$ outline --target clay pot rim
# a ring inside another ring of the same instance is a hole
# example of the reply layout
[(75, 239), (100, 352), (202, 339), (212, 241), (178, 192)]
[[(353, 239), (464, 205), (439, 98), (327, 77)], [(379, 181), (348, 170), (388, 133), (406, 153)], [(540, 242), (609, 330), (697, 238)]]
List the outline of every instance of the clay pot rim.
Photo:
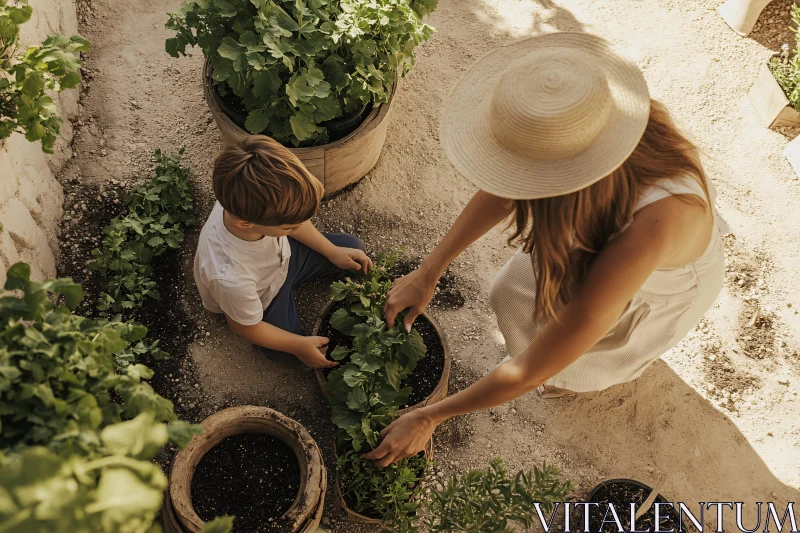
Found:
[[(639, 481), (627, 478), (616, 478), (602, 481), (590, 490), (586, 498), (586, 502), (593, 502), (593, 499), (598, 491), (605, 486), (614, 483), (625, 483), (643, 489), (649, 493), (653, 490), (651, 487)], [(671, 503), (663, 495), (661, 492), (655, 498), (654, 503)], [(675, 513), (674, 509), (668, 509), (668, 513), (676, 514)]]
[[(164, 497), (169, 498), (176, 521), (188, 532), (198, 533), (205, 524), (194, 509), (191, 498), (191, 485), (196, 466), (205, 454), (227, 437), (241, 434), (261, 432), (278, 438), (293, 450), (300, 468), (300, 488), (293, 504), (281, 517), (289, 520), (293, 527), (291, 531), (299, 531), (314, 515), (318, 514), (319, 500), (324, 497), (327, 481), (326, 471), (319, 448), (305, 428), (294, 420), (273, 409), (257, 406), (237, 406), (218, 411), (201, 422), (204, 432), (200, 435), (194, 436), (186, 447), (175, 455), (170, 468), (168, 494)], [(257, 427), (236, 427), (242, 424), (254, 423), (258, 425), (261, 421), (265, 425)], [(276, 428), (269, 427), (270, 423), (283, 429), (283, 434)]]

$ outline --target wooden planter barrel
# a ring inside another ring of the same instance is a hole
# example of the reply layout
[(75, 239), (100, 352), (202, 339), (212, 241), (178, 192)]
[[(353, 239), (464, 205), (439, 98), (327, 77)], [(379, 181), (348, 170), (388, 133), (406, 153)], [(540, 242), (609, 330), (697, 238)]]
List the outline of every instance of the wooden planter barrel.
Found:
[[(385, 140), (392, 109), (391, 105), (397, 88), (397, 81), (390, 88), (389, 103), (379, 105), (370, 112), (359, 127), (344, 138), (328, 144), (304, 148), (287, 148), (297, 156), (310, 172), (324, 184), (326, 197), (333, 194), (363, 178), (376, 164), (380, 156)], [(243, 129), (224, 113), (218, 102), (215, 90), (208, 75), (209, 64), (206, 59), (203, 70), (204, 96), (225, 144), (231, 144), (250, 133)]]
[[(436, 387), (432, 393), (422, 401), (406, 408), (398, 411), (399, 416), (415, 409), (439, 402), (447, 396), (448, 392), (448, 387), (451, 365), (451, 356), (448, 344), (444, 332), (434, 318), (427, 313), (424, 313), (419, 316), (431, 324), (440, 340), (442, 344), (444, 361), (442, 373)], [(319, 336), (325, 318), (331, 313), (336, 302), (330, 301), (323, 309), (314, 327), (312, 335)], [(318, 382), (326, 400), (330, 400), (330, 395), (326, 389), (325, 385), (327, 380), (323, 370), (317, 369), (315, 373)]]
[(295, 452), (300, 468), (301, 480), (299, 492), (293, 504), (282, 518), (287, 524), (287, 533), (313, 533), (321, 522), (327, 483), (327, 474), (319, 448), (303, 426), (282, 414), (269, 408), (254, 406), (240, 406), (223, 410), (202, 421), (203, 434), (192, 438), (189, 444), (175, 456), (170, 470), (169, 485), (164, 501), (162, 515), (166, 533), (199, 533), (206, 523), (195, 513), (191, 499), (191, 485), (195, 469), (204, 455), (228, 436), (246, 433), (264, 433), (280, 439)]
[(759, 115), (761, 123), (767, 128), (780, 127), (800, 127), (800, 113), (791, 106), (783, 90), (772, 74), (767, 63), (763, 63), (749, 94), (751, 100)]
[[(353, 510), (349, 507), (343, 497), (340, 485), (340, 478), (337, 470), (335, 481), (336, 494), (344, 511), (345, 511), (347, 515), (360, 522), (367, 524), (372, 524), (381, 525), (386, 528), (389, 525), (382, 520), (368, 517)], [(434, 456), (433, 445), (433, 439), (431, 438), (427, 443), (424, 450), (425, 457), (428, 461), (432, 461)], [(334, 449), (334, 453), (338, 460), (338, 457), (335, 448)]]

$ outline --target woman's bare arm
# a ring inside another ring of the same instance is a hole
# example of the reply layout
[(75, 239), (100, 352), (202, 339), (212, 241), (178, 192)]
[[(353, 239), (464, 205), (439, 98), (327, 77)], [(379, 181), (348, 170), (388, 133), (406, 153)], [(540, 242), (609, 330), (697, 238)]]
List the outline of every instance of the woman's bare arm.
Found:
[(677, 199), (661, 200), (657, 209), (644, 208), (630, 228), (604, 248), (593, 263), (581, 287), (569, 302), (557, 313), (558, 321), (550, 321), (523, 352), (497, 368), (470, 387), (440, 402), (414, 411), (398, 419), (383, 432), (384, 439), (378, 448), (364, 456), (384, 466), (420, 451), (438, 424), (454, 416), (493, 407), (519, 397), (532, 390), (568, 366), (595, 345), (613, 326), (629, 301), (655, 269), (670, 259), (689, 237), (704, 229), (705, 212), (702, 207), (689, 205)]
[(406, 309), (410, 309), (405, 319), (406, 329), (410, 327), (416, 317), (424, 311), (431, 299), (436, 284), (448, 265), (470, 245), (511, 214), (512, 208), (509, 200), (497, 197), (483, 191), (478, 191), (468, 203), (442, 240), (424, 260), (417, 270), (396, 281), (388, 296), (385, 311), (387, 323), (393, 324), (397, 314)]

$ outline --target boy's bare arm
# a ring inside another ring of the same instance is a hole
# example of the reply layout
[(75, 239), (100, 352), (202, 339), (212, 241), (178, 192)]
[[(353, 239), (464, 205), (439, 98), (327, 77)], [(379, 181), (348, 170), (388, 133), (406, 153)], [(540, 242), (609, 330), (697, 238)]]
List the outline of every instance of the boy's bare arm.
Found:
[(368, 256), (362, 251), (358, 249), (344, 248), (339, 247), (333, 244), (323, 235), (316, 229), (310, 221), (306, 221), (291, 234), (292, 237), (306, 246), (324, 256), (332, 263), (340, 268), (355, 271), (362, 271), (366, 274), (372, 266), (372, 262)]
[(234, 333), (251, 343), (272, 350), (293, 354), (307, 366), (311, 368), (329, 368), (338, 366), (337, 362), (326, 359), (328, 339), (324, 337), (313, 336), (309, 337), (297, 335), (262, 321), (254, 325), (243, 325), (233, 320), (226, 314), (226, 320)]

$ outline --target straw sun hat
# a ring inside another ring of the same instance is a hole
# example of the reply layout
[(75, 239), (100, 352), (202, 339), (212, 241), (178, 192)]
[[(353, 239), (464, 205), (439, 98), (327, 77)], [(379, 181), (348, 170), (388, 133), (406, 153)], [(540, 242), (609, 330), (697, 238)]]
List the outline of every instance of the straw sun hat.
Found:
[(459, 172), (472, 183), (489, 193), (509, 199), (532, 199), (564, 195), (589, 186), (616, 170), (632, 153), (643, 135), (649, 118), (650, 98), (644, 77), (636, 65), (614, 53), (603, 39), (586, 33), (565, 32), (538, 35), (495, 50), (475, 63), (455, 87), (445, 108), (440, 135), (444, 151)]

